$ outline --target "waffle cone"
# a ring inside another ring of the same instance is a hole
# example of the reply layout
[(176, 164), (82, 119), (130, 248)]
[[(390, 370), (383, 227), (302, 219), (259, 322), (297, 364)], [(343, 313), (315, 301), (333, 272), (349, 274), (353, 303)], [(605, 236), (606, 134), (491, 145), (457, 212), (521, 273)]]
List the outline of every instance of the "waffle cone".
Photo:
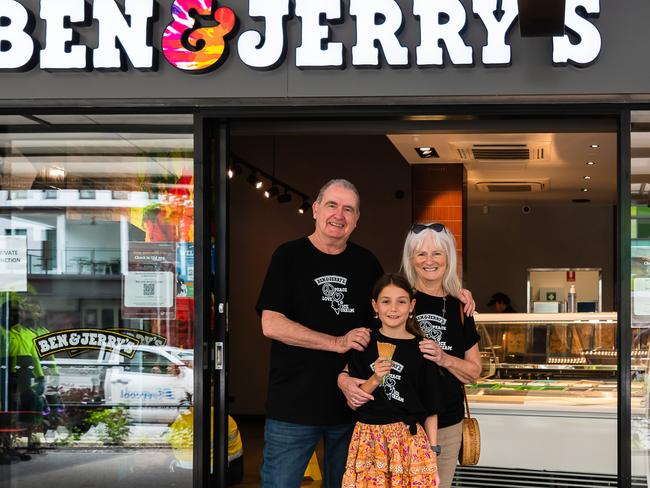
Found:
[(379, 357), (384, 358), (390, 359), (393, 356), (396, 345), (394, 344), (389, 343), (377, 342), (377, 346), (379, 354)]

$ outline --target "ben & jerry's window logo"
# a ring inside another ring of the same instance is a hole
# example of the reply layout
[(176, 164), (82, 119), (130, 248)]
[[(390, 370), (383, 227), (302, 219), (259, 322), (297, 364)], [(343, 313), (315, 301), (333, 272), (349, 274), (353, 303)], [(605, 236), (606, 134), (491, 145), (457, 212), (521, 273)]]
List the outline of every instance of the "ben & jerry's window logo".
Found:
[[(106, 329), (111, 332), (117, 332), (128, 336), (134, 338), (139, 341), (139, 345), (152, 346), (165, 346), (167, 343), (167, 338), (161, 335), (145, 331), (133, 329), (121, 328)], [(83, 353), (83, 349), (70, 349), (67, 354), (71, 357), (75, 357)]]
[(132, 359), (136, 351), (136, 346), (140, 345), (141, 341), (129, 335), (110, 330), (86, 329), (73, 329), (53, 332), (33, 338), (33, 342), (40, 358), (63, 351), (74, 351), (78, 353), (81, 350), (99, 350), (104, 349), (116, 352), (123, 356)]

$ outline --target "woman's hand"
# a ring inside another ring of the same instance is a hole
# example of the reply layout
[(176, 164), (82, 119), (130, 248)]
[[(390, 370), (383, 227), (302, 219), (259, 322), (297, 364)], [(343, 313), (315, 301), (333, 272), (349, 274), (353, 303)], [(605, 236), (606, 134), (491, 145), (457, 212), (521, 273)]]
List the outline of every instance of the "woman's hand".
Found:
[(374, 376), (379, 383), (381, 383), (382, 379), (389, 373), (392, 367), (392, 362), (390, 359), (384, 358), (379, 357), (374, 363)]
[(442, 367), (446, 367), (446, 363), (447, 355), (441, 348), (438, 343), (430, 339), (423, 339), (419, 344), (420, 350), (425, 358), (429, 360)]
[(355, 409), (374, 399), (372, 395), (367, 393), (360, 388), (360, 384), (364, 384), (365, 380), (349, 376), (346, 372), (338, 375), (337, 383), (338, 387), (343, 393), (346, 398), (348, 406), (353, 409)]
[(469, 317), (473, 315), (476, 309), (476, 304), (472, 294), (469, 290), (465, 289), (461, 289), (457, 298), (464, 304), (463, 310), (465, 315)]

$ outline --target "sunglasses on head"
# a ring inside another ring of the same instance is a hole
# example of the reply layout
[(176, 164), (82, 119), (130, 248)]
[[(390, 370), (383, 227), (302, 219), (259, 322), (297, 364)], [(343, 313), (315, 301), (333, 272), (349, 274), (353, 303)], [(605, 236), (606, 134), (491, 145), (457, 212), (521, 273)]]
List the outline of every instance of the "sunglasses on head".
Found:
[(434, 223), (430, 224), (414, 224), (411, 228), (411, 233), (418, 234), (426, 229), (430, 229), (436, 232), (441, 232), (445, 231), (445, 226), (440, 223)]

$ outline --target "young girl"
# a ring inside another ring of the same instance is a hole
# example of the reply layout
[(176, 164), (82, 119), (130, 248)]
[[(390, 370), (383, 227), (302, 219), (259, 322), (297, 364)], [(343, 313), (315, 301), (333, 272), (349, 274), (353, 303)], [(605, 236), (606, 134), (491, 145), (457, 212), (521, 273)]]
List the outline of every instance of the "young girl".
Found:
[[(369, 378), (361, 387), (375, 398), (358, 409), (359, 419), (355, 427), (349, 449), (347, 462), (342, 484), (343, 488), (354, 487), (374, 488), (385, 487), (434, 487), (438, 485), (437, 463), (437, 397), (439, 371), (434, 363), (425, 359), (419, 349), (421, 335), (411, 316), (415, 305), (414, 293), (407, 280), (399, 275), (390, 274), (382, 277), (374, 286), (372, 305), (381, 323), (381, 329), (372, 332), (370, 345), (363, 352), (351, 351), (346, 372), (355, 378)], [(393, 344), (395, 348), (391, 358), (379, 357), (377, 342)]]

